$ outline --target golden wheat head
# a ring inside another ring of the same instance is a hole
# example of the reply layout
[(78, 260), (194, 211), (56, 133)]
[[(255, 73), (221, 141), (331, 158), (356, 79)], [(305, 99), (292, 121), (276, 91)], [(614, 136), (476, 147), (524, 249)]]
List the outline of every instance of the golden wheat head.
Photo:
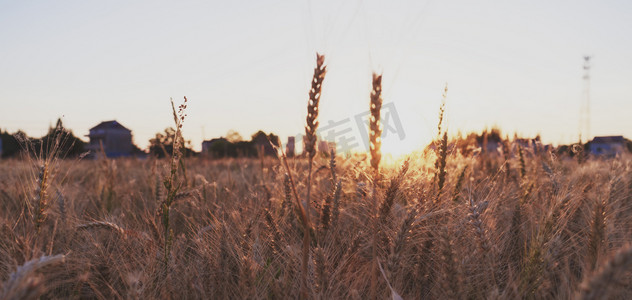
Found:
[(326, 67), (324, 64), (324, 56), (317, 53), (317, 65), (314, 70), (314, 73), (309, 94), (308, 111), (306, 119), (305, 133), (305, 152), (309, 154), (312, 159), (315, 155), (316, 137), (316, 131), (319, 125), (318, 118), (320, 96), (321, 96), (322, 85), (326, 72)]
[(380, 121), (380, 114), (382, 103), (382, 74), (373, 73), (372, 88), (370, 99), (370, 111), (371, 115), (370, 118), (369, 133), (370, 143), (371, 165), (376, 171), (378, 169), (381, 158), (381, 143), (382, 127)]

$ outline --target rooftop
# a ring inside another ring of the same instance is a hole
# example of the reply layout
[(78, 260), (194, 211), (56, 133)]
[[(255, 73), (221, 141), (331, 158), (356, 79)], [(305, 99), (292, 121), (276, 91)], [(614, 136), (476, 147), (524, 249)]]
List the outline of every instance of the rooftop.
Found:
[(624, 136), (602, 136), (598, 137), (595, 137), (592, 141), (592, 143), (624, 143), (625, 141), (623, 137)]
[(105, 129), (123, 129), (130, 132), (132, 131), (128, 129), (119, 123), (115, 120), (110, 120), (112, 121), (106, 121), (102, 122), (96, 126), (90, 129), (90, 131), (94, 130)]

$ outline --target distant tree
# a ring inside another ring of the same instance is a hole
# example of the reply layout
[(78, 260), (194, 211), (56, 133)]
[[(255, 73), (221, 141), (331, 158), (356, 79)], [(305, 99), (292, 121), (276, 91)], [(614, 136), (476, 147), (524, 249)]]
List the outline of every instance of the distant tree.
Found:
[(59, 157), (75, 157), (79, 156), (85, 152), (85, 142), (75, 136), (71, 130), (64, 127), (60, 118), (56, 123), (55, 127), (50, 127), (46, 135), (41, 138), (30, 138), (24, 132), (19, 130), (15, 134), (10, 134), (6, 131), (0, 133), (0, 137), (3, 146), (2, 157), (5, 158), (15, 156), (25, 149), (32, 152), (36, 155), (41, 155), (45, 156), (50, 154), (54, 151)]
[(243, 138), (238, 132), (233, 130), (229, 130), (226, 135), (226, 139), (231, 143), (235, 143), (239, 142), (243, 140)]
[(632, 141), (628, 139), (625, 139), (624, 137), (626, 149), (627, 149), (629, 153), (630, 151), (632, 154)]
[(144, 150), (140, 149), (136, 144), (132, 144), (132, 155), (137, 156), (143, 156), (147, 154)]
[(491, 142), (499, 143), (502, 142), (502, 134), (500, 129), (496, 127), (495, 127), (490, 130), (488, 129), (483, 130), (480, 135), (476, 136), (476, 141), (481, 145), (486, 142), (490, 143)]
[(175, 135), (175, 130), (171, 127), (164, 129), (164, 133), (160, 132), (156, 133), (155, 137), (149, 140), (149, 153), (159, 158), (162, 158), (171, 154), (173, 150), (173, 143)]
[(271, 132), (268, 136), (269, 141), (273, 144), (272, 145), (279, 147), (280, 143), (280, 140), (278, 136), (272, 133)]
[(235, 131), (230, 130), (225, 138), (218, 138), (211, 140), (207, 150), (211, 157), (215, 158), (234, 157), (257, 157), (260, 153), (260, 149), (264, 148), (264, 154), (270, 156), (276, 156), (276, 152), (272, 146), (273, 145), (279, 147), (279, 137), (272, 133), (267, 134), (261, 130), (252, 135), (250, 141), (243, 141), (241, 135)]
[(480, 137), (475, 133), (470, 133), (465, 137), (459, 137), (456, 142), (456, 146), (462, 155), (468, 156), (471, 155), (474, 150), (479, 147), (479, 144), (477, 140)]
[(279, 137), (272, 133), (268, 135), (264, 132), (260, 130), (256, 133), (252, 135), (251, 141), (254, 145), (256, 151), (260, 151), (260, 148), (263, 148), (264, 154), (270, 156), (276, 156), (276, 152), (273, 147), (273, 145), (277, 147), (279, 146)]
[(16, 134), (10, 134), (6, 131), (0, 133), (0, 139), (2, 142), (2, 158), (6, 158), (15, 156), (21, 151), (21, 147), (18, 141), (15, 136), (17, 134), (27, 137), (25, 136), (27, 135), (20, 131), (16, 132)]
[[(176, 131), (173, 127), (168, 127), (162, 132), (156, 133), (155, 137), (149, 140), (150, 145), (149, 150), (150, 155), (153, 155), (159, 158), (163, 158), (166, 156), (171, 156), (173, 152), (173, 146), (176, 136)], [(182, 141), (185, 146), (183, 155), (188, 157), (194, 155), (195, 153), (191, 148), (191, 141), (186, 141), (184, 140)]]
[(235, 145), (228, 140), (224, 138), (220, 138), (215, 140), (210, 146), (208, 150), (212, 157), (216, 158), (231, 157), (236, 157)]
[(255, 141), (259, 139), (267, 139), (267, 134), (261, 130), (260, 130), (255, 133), (251, 135), (251, 141)]
[(280, 145), (279, 144), (279, 138), (273, 133), (267, 134), (260, 130), (259, 131), (252, 135), (251, 137), (251, 141), (254, 142), (262, 142), (271, 143), (276, 146)]
[(254, 143), (251, 141), (241, 141), (236, 143), (235, 144), (235, 153), (234, 153), (236, 157), (253, 157), (257, 156), (257, 150), (255, 147)]
[(45, 156), (54, 151), (61, 157), (75, 157), (79, 156), (85, 152), (85, 142), (75, 136), (71, 130), (64, 127), (60, 117), (56, 123), (56, 127), (50, 127), (48, 133), (40, 139), (36, 140), (33, 140), (33, 150), (37, 153)]

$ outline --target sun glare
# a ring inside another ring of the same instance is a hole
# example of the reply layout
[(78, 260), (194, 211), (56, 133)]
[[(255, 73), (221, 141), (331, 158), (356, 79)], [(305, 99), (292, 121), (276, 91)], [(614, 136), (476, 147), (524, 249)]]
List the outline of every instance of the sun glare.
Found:
[(381, 151), (385, 154), (389, 154), (396, 157), (411, 153), (411, 152), (424, 149), (432, 140), (431, 136), (412, 129), (413, 128), (420, 128), (420, 124), (416, 124), (416, 122), (412, 120), (402, 120), (404, 134), (400, 135), (397, 135), (390, 132), (383, 137)]

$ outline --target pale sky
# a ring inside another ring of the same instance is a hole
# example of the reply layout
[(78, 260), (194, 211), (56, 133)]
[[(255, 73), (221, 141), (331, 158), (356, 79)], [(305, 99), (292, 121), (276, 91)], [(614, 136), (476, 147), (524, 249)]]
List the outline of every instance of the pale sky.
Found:
[[(320, 123), (343, 121), (368, 111), (371, 71), (383, 72), (384, 102), (396, 107), (405, 137), (393, 135), (384, 138), (385, 152), (402, 152), (425, 146), (435, 133), (438, 109), (445, 83), (449, 86), (447, 99), (449, 130), (466, 132), (496, 125), (509, 134), (534, 135), (540, 133), (545, 142), (558, 144), (577, 141), (584, 55), (592, 55), (591, 86), (591, 135), (622, 135), (632, 139), (632, 13), (632, 1), (307, 1), (8, 1), (0, 0), (0, 128), (13, 132), (23, 128), (30, 136), (40, 137), (59, 116), (80, 137), (101, 121), (115, 119), (133, 131), (135, 143), (143, 149), (154, 134), (173, 124), (169, 98), (179, 103), (185, 95), (189, 101), (183, 132), (199, 151), (201, 140), (221, 136), (233, 128), (247, 138), (259, 129), (285, 137), (303, 132), (309, 86), (317, 51), (325, 54), (329, 70), (323, 86)], [(355, 121), (337, 128), (354, 130), (347, 137), (360, 139)]]

